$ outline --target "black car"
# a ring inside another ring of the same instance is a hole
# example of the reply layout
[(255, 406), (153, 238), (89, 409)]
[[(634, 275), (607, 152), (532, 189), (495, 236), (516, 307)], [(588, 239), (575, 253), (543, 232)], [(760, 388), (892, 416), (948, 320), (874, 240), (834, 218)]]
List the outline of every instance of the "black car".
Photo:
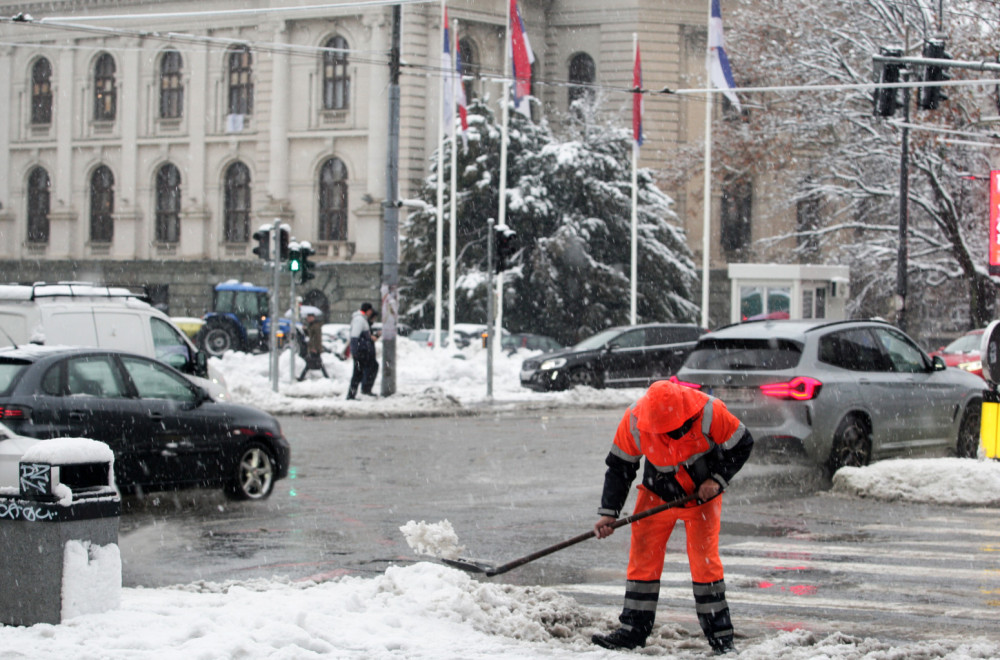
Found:
[(275, 482), (288, 474), (290, 448), (275, 417), (250, 407), (216, 401), (173, 368), (140, 355), (104, 349), (33, 346), (0, 350), (0, 418), (14, 433), (32, 438), (87, 437), (107, 443), (115, 455), (114, 471), (117, 485), (124, 492), (142, 492), (194, 487), (223, 488), (232, 499), (257, 500), (270, 496)]
[(567, 349), (552, 352), (525, 360), (520, 373), (521, 386), (539, 391), (562, 390), (578, 385), (594, 387), (644, 387), (656, 380), (668, 378), (676, 372), (705, 330), (693, 324), (654, 324), (623, 326), (607, 329)]

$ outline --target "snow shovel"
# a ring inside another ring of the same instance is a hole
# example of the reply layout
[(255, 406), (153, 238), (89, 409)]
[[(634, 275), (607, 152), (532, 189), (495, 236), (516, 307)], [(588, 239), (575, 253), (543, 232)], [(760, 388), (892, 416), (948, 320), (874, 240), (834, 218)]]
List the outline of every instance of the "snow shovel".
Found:
[[(593, 529), (585, 533), (498, 566), (463, 558), (450, 559), (446, 558), (440, 559), (447, 565), (472, 573), (481, 574), (490, 577), (505, 573), (513, 569), (596, 536)], [(668, 502), (632, 515), (617, 520), (610, 525), (614, 529), (624, 526), (674, 507), (682, 506), (696, 498), (695, 493), (679, 499)]]

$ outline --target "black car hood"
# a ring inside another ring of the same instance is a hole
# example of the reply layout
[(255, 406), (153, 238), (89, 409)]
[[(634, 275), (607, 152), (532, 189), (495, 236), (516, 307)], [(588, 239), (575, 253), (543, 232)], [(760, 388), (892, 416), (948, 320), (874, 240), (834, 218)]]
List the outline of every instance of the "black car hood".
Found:
[(569, 349), (564, 349), (545, 353), (525, 360), (523, 364), (523, 368), (537, 369), (545, 361), (561, 358), (565, 358), (569, 364), (589, 361), (602, 352), (600, 349), (591, 349), (580, 351)]

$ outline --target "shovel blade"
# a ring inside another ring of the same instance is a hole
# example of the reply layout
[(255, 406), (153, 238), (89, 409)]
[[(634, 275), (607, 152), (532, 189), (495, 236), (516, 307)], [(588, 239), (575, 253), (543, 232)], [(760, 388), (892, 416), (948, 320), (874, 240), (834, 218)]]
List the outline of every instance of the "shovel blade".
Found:
[(447, 565), (451, 566), (470, 573), (483, 574), (487, 576), (491, 576), (496, 574), (496, 567), (492, 565), (468, 559), (462, 558), (448, 559), (450, 558), (442, 558), (441, 561)]

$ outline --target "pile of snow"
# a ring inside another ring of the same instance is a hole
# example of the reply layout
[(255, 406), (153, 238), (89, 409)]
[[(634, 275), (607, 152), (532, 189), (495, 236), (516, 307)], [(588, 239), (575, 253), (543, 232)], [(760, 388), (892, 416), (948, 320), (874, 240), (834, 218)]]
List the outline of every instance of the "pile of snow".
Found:
[(1000, 461), (951, 458), (934, 458), (930, 459), (905, 459), (881, 461), (862, 468), (845, 467), (838, 470), (833, 477), (833, 491), (857, 497), (864, 497), (888, 501), (906, 501), (918, 503), (949, 504), (975, 506), (1000, 506)]
[[(370, 578), (346, 577), (320, 584), (259, 580), (223, 583), (199, 583), (167, 589), (123, 589), (120, 610), (76, 616), (57, 626), (0, 627), (0, 647), (5, 658), (30, 658), (34, 660), (155, 660), (167, 657), (274, 660), (295, 658), (440, 660), (445, 657), (478, 660), (498, 658), (621, 659), (623, 654), (594, 647), (589, 636), (616, 628), (617, 608), (596, 609), (585, 607), (552, 589), (481, 582), (456, 569), (424, 562), (405, 567), (390, 567), (381, 575)], [(751, 660), (834, 658), (841, 660), (878, 660), (915, 657), (953, 659), (1000, 657), (1000, 645), (987, 640), (945, 639), (924, 642), (896, 643), (835, 633), (824, 637), (805, 630), (737, 638), (740, 659)], [(663, 618), (642, 654), (686, 660), (707, 657), (709, 649), (696, 625), (685, 626)]]
[[(353, 369), (352, 359), (342, 360), (331, 353), (321, 354), (329, 378), (324, 378), (319, 370), (310, 370), (302, 383), (296, 380), (305, 365), (299, 356), (294, 357), (294, 379), (290, 351), (280, 354), (278, 392), (273, 392), (269, 375), (269, 355), (228, 352), (221, 358), (211, 358), (211, 365), (223, 374), (234, 402), (252, 406), (276, 414), (307, 414), (349, 417), (374, 415), (405, 416), (465, 414), (487, 404), (497, 408), (516, 406), (521, 409), (564, 406), (625, 408), (642, 395), (642, 388), (610, 389), (577, 388), (563, 392), (535, 392), (521, 386), (519, 376), (523, 360), (541, 354), (537, 351), (520, 350), (511, 355), (503, 351), (494, 359), (492, 398), (487, 396), (487, 352), (477, 343), (463, 349), (445, 348), (436, 350), (400, 336), (396, 342), (397, 363), (394, 395), (385, 398), (345, 400)], [(381, 357), (380, 372), (373, 389), (376, 394), (381, 392)]]
[(417, 523), (411, 520), (400, 528), (408, 544), (416, 553), (446, 559), (457, 559), (465, 548), (459, 544), (457, 535), (451, 523), (447, 520), (434, 524), (430, 524), (423, 521)]

